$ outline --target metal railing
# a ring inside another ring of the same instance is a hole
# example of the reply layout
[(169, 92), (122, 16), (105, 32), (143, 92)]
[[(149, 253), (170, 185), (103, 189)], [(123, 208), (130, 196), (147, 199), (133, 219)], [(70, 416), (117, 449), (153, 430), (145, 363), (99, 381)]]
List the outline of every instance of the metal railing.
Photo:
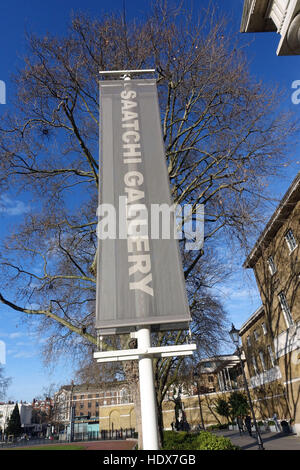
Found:
[(118, 430), (111, 430), (91, 431), (86, 433), (82, 432), (74, 433), (74, 441), (82, 441), (87, 440), (91, 441), (96, 440), (120, 440), (134, 437), (135, 429), (120, 429)]
[[(73, 442), (92, 441), (122, 440), (135, 437), (135, 429), (131, 428), (130, 429), (108, 430), (96, 431), (74, 433), (74, 437)], [(10, 448), (15, 447), (23, 447), (27, 446), (34, 447), (42, 445), (55, 445), (67, 443), (71, 443), (70, 442), (69, 438), (60, 438), (61, 436), (58, 438), (51, 439), (41, 438), (25, 439), (19, 440), (15, 439), (13, 442), (8, 442), (4, 441), (0, 442), (0, 449)]]

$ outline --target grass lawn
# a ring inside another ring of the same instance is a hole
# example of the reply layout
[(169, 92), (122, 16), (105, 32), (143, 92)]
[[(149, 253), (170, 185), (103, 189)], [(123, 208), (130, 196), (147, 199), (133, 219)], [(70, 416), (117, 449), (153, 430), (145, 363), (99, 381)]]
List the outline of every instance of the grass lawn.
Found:
[(58, 445), (54, 444), (51, 444), (47, 445), (42, 445), (36, 446), (30, 447), (32, 446), (20, 447), (16, 447), (8, 450), (84, 450), (84, 446), (80, 445), (73, 445), (65, 444)]

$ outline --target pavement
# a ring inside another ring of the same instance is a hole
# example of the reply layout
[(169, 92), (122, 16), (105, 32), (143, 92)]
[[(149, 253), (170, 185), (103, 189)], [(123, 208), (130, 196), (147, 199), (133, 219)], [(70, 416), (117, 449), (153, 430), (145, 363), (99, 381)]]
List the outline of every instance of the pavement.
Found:
[[(260, 434), (263, 442), (263, 446), (265, 450), (282, 450), (289, 451), (296, 450), (300, 451), (300, 437), (294, 434), (274, 433), (269, 432), (265, 432)], [(219, 436), (223, 436), (229, 438), (232, 443), (233, 444), (239, 447), (243, 450), (258, 450), (258, 446), (256, 438), (254, 434), (251, 438), (246, 432), (241, 435), (240, 436), (239, 431), (231, 430), (220, 430), (213, 433)]]
[[(261, 436), (265, 450), (274, 451), (292, 451), (296, 450), (300, 451), (300, 437), (294, 434), (263, 432)], [(134, 450), (137, 443), (134, 439), (130, 440), (108, 441), (86, 441), (73, 443), (84, 447), (85, 450), (101, 450), (105, 451), (109, 450), (114, 451), (126, 451)], [(258, 446), (255, 434), (251, 437), (245, 432), (240, 436), (239, 431), (231, 430), (217, 430), (213, 433), (218, 436), (223, 436), (229, 438), (231, 442), (242, 450), (258, 450)], [(68, 448), (68, 444), (65, 445), (66, 451)], [(57, 442), (57, 446), (61, 443)], [(29, 446), (24, 447), (28, 448)]]

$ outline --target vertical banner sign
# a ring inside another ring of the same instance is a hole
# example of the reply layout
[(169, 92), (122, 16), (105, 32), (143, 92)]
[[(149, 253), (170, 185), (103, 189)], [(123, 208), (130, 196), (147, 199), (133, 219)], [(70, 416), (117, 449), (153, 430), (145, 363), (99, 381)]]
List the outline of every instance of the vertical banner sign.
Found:
[(157, 220), (162, 220), (163, 225), (166, 221), (166, 217), (172, 204), (161, 129), (161, 124), (156, 85), (155, 80), (112, 80), (100, 82), (100, 191), (98, 213), (98, 249), (96, 319), (96, 327), (102, 334), (127, 333), (139, 327), (149, 326), (154, 330), (178, 329), (187, 327), (190, 317), (178, 241), (174, 235), (175, 217), (169, 217), (169, 233), (162, 234), (162, 226), (157, 233)]

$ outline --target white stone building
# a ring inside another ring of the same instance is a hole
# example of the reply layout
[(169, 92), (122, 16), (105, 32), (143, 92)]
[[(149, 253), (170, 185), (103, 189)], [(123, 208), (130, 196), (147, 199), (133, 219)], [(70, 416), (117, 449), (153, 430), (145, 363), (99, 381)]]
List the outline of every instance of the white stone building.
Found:
[(241, 25), (241, 32), (245, 33), (258, 32), (277, 32), (280, 36), (279, 44), (277, 50), (277, 55), (300, 55), (300, 0), (245, 0)]
[[(10, 417), (15, 407), (15, 403), (3, 403), (5, 404), (0, 404), (0, 431), (4, 431), (6, 424)], [(31, 424), (32, 412), (32, 405), (27, 403), (18, 403), (19, 412), (20, 414), (21, 424), (22, 426), (26, 426)]]

